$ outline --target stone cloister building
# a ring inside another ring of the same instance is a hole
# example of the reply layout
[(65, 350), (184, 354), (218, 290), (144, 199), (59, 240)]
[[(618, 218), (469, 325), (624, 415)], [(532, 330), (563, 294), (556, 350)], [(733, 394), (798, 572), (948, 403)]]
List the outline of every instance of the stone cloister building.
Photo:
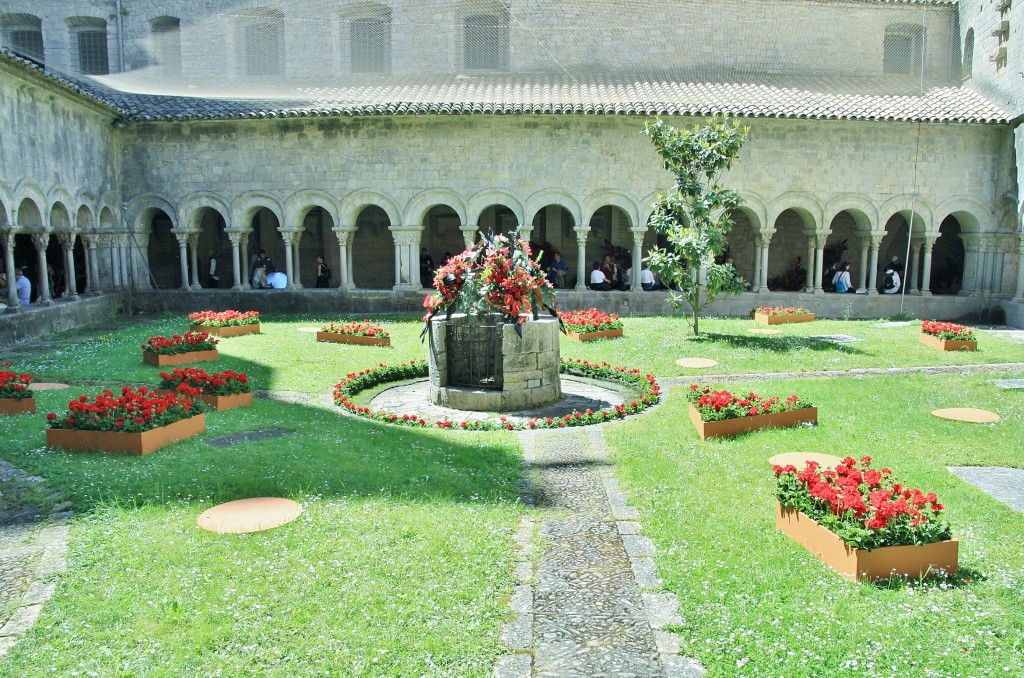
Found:
[[(854, 284), (875, 296), (885, 261), (906, 258), (908, 294), (1024, 304), (1024, 236), (1017, 168), (1023, 158), (1017, 137), (1024, 65), (1012, 25), (1024, 10), (1004, 3), (859, 0), (770, 0), (742, 3), (684, 0), (632, 3), (656, 18), (625, 29), (613, 3), (559, 3), (542, 1), (316, 2), (316, 14), (300, 12), (301, 2), (176, 3), (173, 17), (165, 3), (129, 0), (77, 0), (43, 5), (25, 0), (0, 0), (0, 225), (9, 312), (19, 308), (12, 272), (19, 265), (30, 271), (37, 303), (50, 304), (58, 285), (63, 298), (124, 288), (197, 289), (205, 286), (209, 252), (221, 263), (220, 287), (247, 289), (253, 256), (263, 248), (294, 288), (313, 287), (317, 254), (335, 271), (331, 284), (346, 294), (363, 289), (420, 290), (419, 257), (424, 248), (437, 262), (474, 240), (478, 231), (518, 229), (531, 240), (562, 253), (578, 291), (608, 243), (630, 250), (634, 271), (658, 237), (647, 225), (654, 200), (671, 185), (641, 127), (656, 114), (680, 127), (723, 112), (750, 125), (750, 139), (726, 179), (745, 199), (729, 238), (730, 254), (755, 295), (782, 288), (797, 259), (811, 271), (802, 290), (820, 294), (828, 255), (852, 262)], [(579, 26), (587, 37), (537, 49), (538, 29)], [(829, 42), (842, 46), (828, 61), (828, 84), (809, 70)]]

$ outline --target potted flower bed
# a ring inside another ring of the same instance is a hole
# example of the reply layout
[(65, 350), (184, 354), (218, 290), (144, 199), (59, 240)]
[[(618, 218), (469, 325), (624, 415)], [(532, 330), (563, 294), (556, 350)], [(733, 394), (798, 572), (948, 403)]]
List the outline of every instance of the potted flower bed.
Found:
[(239, 312), (231, 310), (221, 312), (203, 311), (189, 314), (188, 318), (192, 323), (190, 330), (194, 332), (206, 332), (212, 335), (224, 338), (256, 333), (260, 332), (260, 314), (256, 311)]
[(767, 307), (761, 306), (753, 309), (753, 318), (755, 322), (768, 325), (809, 322), (815, 320), (815, 314), (811, 312), (805, 307)]
[(924, 320), (921, 325), (921, 332), (919, 336), (920, 342), (943, 351), (977, 351), (977, 342), (974, 330), (956, 323)]
[(145, 344), (140, 345), (143, 350), (143, 359), (146, 364), (161, 367), (183, 364), (217, 360), (219, 356), (216, 347), (218, 341), (205, 332), (195, 332), (189, 331), (181, 335), (175, 334), (170, 337), (160, 336), (148, 338)]
[(560, 313), (559, 316), (564, 326), (566, 336), (570, 339), (578, 341), (586, 341), (619, 337), (623, 336), (623, 324), (618, 314), (608, 314), (593, 308), (586, 310), (577, 310)]
[(702, 387), (692, 384), (688, 393), (690, 418), (702, 440), (714, 437), (730, 437), (764, 428), (784, 428), (817, 423), (817, 408), (802, 400), (796, 394), (783, 399), (777, 396), (765, 398), (751, 392), (743, 396), (734, 395), (726, 390), (715, 391), (709, 387)]
[(6, 415), (19, 414), (34, 414), (36, 410), (34, 396), (29, 387), (34, 378), (32, 374), (10, 371), (11, 362), (3, 362), (4, 369), (0, 371), (0, 414)]
[(913, 578), (956, 572), (958, 564), (958, 541), (951, 538), (951, 529), (942, 515), (943, 507), (934, 494), (898, 484), (889, 468), (876, 469), (871, 467), (871, 457), (865, 455), (859, 463), (848, 456), (832, 471), (820, 471), (817, 463), (810, 460), (801, 472), (791, 465), (773, 467), (777, 480), (776, 526), (848, 579), (886, 579), (897, 575)]
[(47, 414), (49, 428), (46, 432), (46, 444), (51, 447), (76, 451), (121, 452), (139, 455), (148, 454), (174, 442), (192, 437), (205, 431), (205, 405), (190, 398), (172, 393), (161, 395), (142, 387), (135, 389), (124, 387), (119, 396), (106, 389), (93, 398), (83, 395), (69, 403), (68, 412), (62, 416), (52, 413)]
[(365, 319), (361, 322), (330, 323), (317, 332), (317, 341), (372, 346), (391, 346), (389, 333), (380, 326), (371, 323)]
[(229, 370), (219, 373), (209, 373), (204, 370), (195, 368), (175, 368), (171, 373), (161, 372), (160, 375), (162, 379), (158, 393), (174, 393), (179, 396), (197, 398), (216, 411), (222, 411), (239, 407), (251, 406), (253, 401), (252, 390), (245, 373), (239, 373)]

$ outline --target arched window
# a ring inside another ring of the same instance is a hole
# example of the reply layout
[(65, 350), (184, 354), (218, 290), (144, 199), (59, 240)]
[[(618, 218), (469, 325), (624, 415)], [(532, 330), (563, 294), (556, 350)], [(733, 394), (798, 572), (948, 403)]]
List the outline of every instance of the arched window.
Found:
[(175, 17), (163, 16), (150, 21), (153, 42), (152, 47), (152, 53), (153, 63), (159, 67), (163, 72), (170, 74), (181, 74), (181, 44), (180, 19)]
[(350, 23), (350, 55), (351, 73), (388, 73), (391, 69), (391, 20), (389, 12), (378, 16), (355, 19)]
[(68, 20), (72, 41), (74, 66), (80, 73), (88, 75), (103, 75), (109, 73), (107, 24), (105, 20), (92, 17), (75, 17)]
[(262, 7), (237, 14), (237, 50), (241, 73), (250, 76), (278, 76), (284, 74), (284, 48), (283, 13)]
[(974, 50), (974, 32), (973, 28), (967, 31), (964, 43), (962, 63), (962, 77), (964, 81), (972, 78)]
[(922, 66), (924, 43), (924, 26), (909, 24), (894, 24), (886, 27), (883, 48), (883, 72), (889, 74), (919, 74)]
[(463, 67), (468, 70), (508, 70), (509, 58), (509, 22), (507, 16), (495, 14), (474, 14), (464, 18), (463, 55)]
[(41, 65), (45, 63), (45, 56), (41, 20), (36, 16), (25, 14), (10, 14), (0, 18), (4, 43), (19, 55), (37, 62)]

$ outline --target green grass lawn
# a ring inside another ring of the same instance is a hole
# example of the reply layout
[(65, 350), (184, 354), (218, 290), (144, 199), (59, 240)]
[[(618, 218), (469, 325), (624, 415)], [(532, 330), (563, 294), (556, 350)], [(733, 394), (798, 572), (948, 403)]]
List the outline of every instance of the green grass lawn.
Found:
[[(0, 418), (0, 458), (44, 477), (71, 502), (75, 512), (67, 568), (35, 628), (0, 663), (0, 675), (294, 675), (490, 676), (511, 589), (512, 531), (525, 510), (515, 502), (521, 459), (515, 436), (386, 427), (317, 407), (258, 399), (252, 408), (209, 414), (207, 433), (144, 458), (56, 452), (42, 445), (46, 411), (61, 411), (70, 398), (105, 385), (157, 384), (159, 369), (142, 364), (139, 345), (149, 336), (185, 331), (185, 319), (169, 318), (120, 319), (104, 329), (56, 336), (48, 346), (7, 348), (3, 357), (41, 380), (70, 381), (73, 389), (38, 393), (38, 415)], [(682, 601), (684, 654), (698, 657), (712, 675), (1011, 675), (1024, 673), (1024, 517), (947, 472), (945, 466), (984, 464), (1024, 467), (1024, 393), (1000, 391), (978, 375), (820, 378), (735, 386), (769, 394), (797, 393), (820, 406), (819, 428), (760, 432), (733, 440), (700, 442), (687, 419), (680, 387), (650, 413), (604, 429), (621, 478), (658, 548), (659, 574)], [(774, 528), (773, 480), (765, 460), (776, 452), (803, 450), (873, 456), (913, 485), (938, 492), (960, 541), (962, 573), (954, 582), (883, 586), (845, 582)], [(977, 353), (942, 353), (917, 342), (918, 327), (877, 328), (874, 321), (825, 321), (781, 327), (781, 336), (753, 336), (747, 319), (703, 319), (703, 336), (695, 340), (682, 318), (626, 318), (625, 338), (584, 344), (562, 340), (562, 355), (637, 367), (664, 377), (709, 373), (678, 368), (676, 358), (697, 355), (719, 360), (715, 373), (736, 373), (1013, 362), (1024, 360), (1024, 347), (982, 332)], [(219, 362), (199, 364), (207, 370), (245, 370), (256, 389), (323, 395), (345, 374), (376, 365), (426, 357), (417, 318), (385, 319), (394, 346), (377, 348), (316, 343), (314, 334), (298, 331), (336, 318), (266, 318), (260, 334), (222, 340)], [(217, 536), (195, 527), (196, 516), (215, 503), (253, 496), (286, 496), (302, 503), (306, 513), (294, 523), (262, 534)], [(968, 405), (998, 410), (1003, 421), (975, 427), (931, 418), (930, 409)], [(213, 437), (272, 426), (293, 431), (287, 436), (225, 448), (210, 446)], [(808, 338), (817, 334), (849, 334), (865, 341), (841, 346)]]

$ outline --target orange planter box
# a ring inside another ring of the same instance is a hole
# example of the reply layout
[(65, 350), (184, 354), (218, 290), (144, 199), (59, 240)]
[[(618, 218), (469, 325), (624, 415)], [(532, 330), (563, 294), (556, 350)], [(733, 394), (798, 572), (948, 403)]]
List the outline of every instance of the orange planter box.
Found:
[(920, 342), (943, 351), (977, 351), (977, 340), (952, 340), (944, 339), (923, 332), (919, 334)]
[(46, 443), (49, 447), (75, 451), (119, 452), (137, 455), (145, 455), (178, 441), (193, 437), (205, 431), (205, 414), (201, 414), (181, 420), (169, 425), (138, 433), (106, 431), (88, 431), (65, 429), (46, 429)]
[(770, 325), (810, 322), (815, 320), (815, 313), (783, 315), (773, 315), (771, 316), (755, 312), (754, 321), (758, 323)]
[(849, 546), (839, 537), (796, 509), (777, 504), (776, 519), (777, 528), (802, 545), (843, 576), (850, 580), (873, 579), (886, 579), (896, 575), (918, 578), (941, 570), (951, 574), (958, 569), (958, 540), (950, 540), (923, 545), (891, 546), (868, 550)]
[(0, 415), (33, 414), (36, 412), (35, 397), (29, 397), (20, 399), (8, 398), (0, 398)]
[(611, 338), (623, 337), (623, 328), (610, 330), (580, 333), (569, 331), (566, 332), (566, 337), (571, 340), (580, 341), (587, 341)]
[(258, 333), (260, 332), (260, 323), (255, 324), (237, 325), (220, 327), (194, 324), (190, 326), (190, 331), (195, 332), (204, 332), (212, 336), (226, 338)]
[[(197, 398), (216, 411), (223, 411), (236, 408), (252, 406), (253, 402), (253, 392), (223, 396), (213, 395), (199, 395)], [(160, 395), (172, 394), (176, 392), (166, 389), (156, 389), (156, 393)]]
[(731, 437), (744, 433), (765, 428), (787, 428), (806, 423), (817, 424), (817, 407), (810, 407), (778, 413), (741, 417), (716, 421), (706, 422), (702, 420), (696, 407), (691, 403), (689, 407), (689, 415), (692, 422), (702, 440), (714, 437)]
[(326, 342), (359, 345), (378, 346), (391, 346), (390, 337), (373, 337), (358, 335), (323, 332), (316, 332), (316, 338), (318, 342)]
[(143, 357), (144, 363), (158, 367), (162, 367), (218, 360), (219, 355), (216, 349), (204, 351), (198, 351), (169, 355), (165, 355), (157, 354), (151, 351), (143, 351)]

